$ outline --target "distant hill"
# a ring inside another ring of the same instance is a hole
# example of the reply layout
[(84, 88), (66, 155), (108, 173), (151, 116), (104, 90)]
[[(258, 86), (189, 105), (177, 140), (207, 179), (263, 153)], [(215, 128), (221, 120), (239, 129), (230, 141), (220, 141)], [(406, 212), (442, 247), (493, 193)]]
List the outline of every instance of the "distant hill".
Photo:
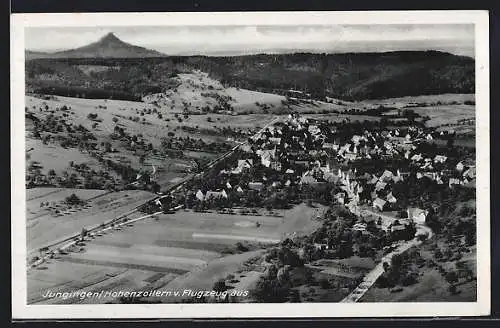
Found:
[(136, 58), (159, 57), (165, 56), (165, 55), (157, 51), (144, 48), (127, 43), (121, 40), (112, 33), (109, 33), (97, 41), (79, 48), (62, 51), (51, 53), (44, 53), (28, 51), (30, 54), (32, 59), (41, 58)]
[[(140, 51), (135, 51), (136, 57), (125, 56), (125, 51), (114, 51), (115, 58), (103, 57), (113, 51), (103, 51), (108, 48), (119, 49), (123, 43), (111, 34), (94, 44), (74, 50), (62, 52), (66, 58), (43, 58), (26, 61), (26, 81), (28, 86), (35, 90), (55, 93), (59, 90), (68, 90), (68, 85), (80, 88), (104, 89), (115, 92), (128, 93), (133, 99), (148, 93), (160, 92), (171, 87), (169, 77), (173, 77), (178, 73), (199, 70), (209, 73), (210, 77), (219, 81), (224, 85), (269, 93), (284, 94), (290, 89), (310, 94), (315, 99), (335, 98), (347, 100), (361, 100), (450, 93), (475, 94), (475, 64), (472, 58), (435, 51), (405, 51), (378, 53), (358, 53), (324, 54), (301, 53), (272, 55), (268, 54), (240, 56), (214, 57), (200, 56), (148, 56), (139, 56)], [(100, 49), (100, 57), (81, 57), (85, 54), (95, 53), (95, 49)], [(55, 87), (53, 92), (47, 87)], [(124, 57), (117, 57), (118, 52)], [(123, 49), (130, 49), (130, 45)]]

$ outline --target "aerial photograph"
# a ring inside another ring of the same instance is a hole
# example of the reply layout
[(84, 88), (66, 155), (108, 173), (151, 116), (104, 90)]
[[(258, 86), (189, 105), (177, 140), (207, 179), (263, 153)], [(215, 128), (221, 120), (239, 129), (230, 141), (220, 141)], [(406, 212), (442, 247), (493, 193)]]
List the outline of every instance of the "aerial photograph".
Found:
[(474, 24), (390, 24), (332, 25), (91, 26), (33, 27), (24, 28), (24, 80), (27, 304), (266, 303), (477, 302), (476, 209), (476, 112)]

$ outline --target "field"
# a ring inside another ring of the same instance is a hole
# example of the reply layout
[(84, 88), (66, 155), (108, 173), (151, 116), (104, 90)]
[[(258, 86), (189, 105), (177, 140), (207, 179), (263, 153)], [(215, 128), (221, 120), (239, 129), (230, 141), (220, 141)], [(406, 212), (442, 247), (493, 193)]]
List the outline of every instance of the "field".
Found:
[[(152, 193), (141, 191), (127, 191), (110, 193), (100, 190), (61, 189), (55, 188), (48, 188), (47, 192), (44, 188), (27, 189), (27, 235), (28, 255), (34, 255), (38, 249), (54, 241), (60, 240), (80, 232), (82, 228), (89, 228), (116, 217), (155, 197)], [(65, 204), (65, 198), (74, 193), (88, 203), (83, 206), (69, 206)], [(49, 202), (48, 206), (40, 207), (40, 202)]]
[[(432, 127), (437, 127), (446, 124), (457, 124), (461, 120), (471, 120), (475, 119), (475, 106), (471, 105), (445, 105), (441, 106), (418, 107), (412, 108), (416, 113), (422, 116), (429, 116), (430, 120), (426, 122), (426, 125)], [(470, 127), (474, 130), (474, 124)]]
[[(185, 177), (192, 165), (191, 159), (211, 158), (217, 155), (216, 153), (197, 152), (193, 151), (182, 158), (176, 158), (133, 151), (125, 148), (123, 144), (114, 140), (110, 136), (114, 129), (115, 123), (113, 119), (118, 119), (115, 125), (123, 128), (129, 135), (138, 135), (159, 150), (163, 138), (170, 132), (179, 137), (185, 137), (200, 138), (206, 142), (225, 141), (226, 137), (218, 136), (214, 133), (201, 135), (196, 135), (180, 130), (178, 122), (173, 125), (165, 120), (160, 120), (151, 114), (145, 114), (148, 121), (138, 122), (127, 119), (131, 117), (144, 117), (137, 114), (136, 110), (150, 109), (152, 107), (144, 103), (138, 102), (111, 100), (102, 100), (58, 97), (49, 101), (27, 95), (26, 104), (38, 118), (44, 118), (54, 110), (54, 115), (60, 115), (64, 112), (55, 110), (64, 106), (71, 108), (63, 114), (70, 115), (65, 119), (75, 125), (81, 125), (90, 130), (95, 137), (98, 145), (109, 142), (116, 151), (104, 153), (104, 158), (124, 165), (128, 165), (137, 170), (146, 170), (151, 171), (154, 164), (157, 170), (157, 182), (163, 187), (168, 187), (173, 179)], [(106, 168), (88, 153), (76, 148), (63, 148), (56, 141), (45, 144), (39, 139), (35, 139), (28, 134), (26, 138), (26, 146), (28, 159), (27, 164), (38, 162), (42, 166), (41, 173), (47, 174), (50, 169), (54, 169), (55, 173), (60, 176), (63, 171), (68, 171), (70, 160), (77, 164), (87, 164), (89, 169), (106, 171), (116, 178), (116, 173)], [(100, 122), (96, 122), (87, 118), (90, 113), (96, 114)], [(165, 116), (175, 120), (173, 114), (164, 114)], [(46, 105), (49, 110), (38, 111), (39, 107), (44, 109)], [(31, 124), (27, 124), (27, 133), (31, 130)], [(142, 162), (141, 155), (146, 155)], [(94, 123), (98, 127), (93, 127)]]
[(187, 103), (190, 109), (199, 110), (204, 106), (215, 107), (218, 103), (215, 96), (226, 97), (236, 112), (254, 109), (256, 102), (275, 107), (281, 106), (281, 102), (285, 97), (268, 93), (258, 92), (244, 89), (230, 88), (225, 88), (220, 82), (209, 77), (208, 74), (199, 71), (195, 71), (191, 73), (178, 74), (173, 80), (177, 86), (162, 93), (154, 94), (144, 97), (144, 101), (148, 103), (156, 102), (163, 108), (167, 108), (174, 112), (182, 112)]
[[(474, 134), (475, 128), (475, 94), (443, 94), (441, 95), (433, 95), (393, 98), (381, 100), (367, 100), (360, 102), (372, 106), (376, 106), (380, 105), (397, 109), (408, 109), (413, 111), (422, 117), (427, 117), (430, 119), (425, 122), (426, 126), (435, 128), (439, 131), (448, 130), (452, 130), (457, 132), (457, 134)], [(398, 110), (393, 110), (385, 114), (395, 114)]]
[(27, 217), (28, 221), (39, 217), (45, 215), (49, 208), (41, 208), (39, 203), (46, 202), (52, 203), (50, 205), (61, 207), (61, 203), (65, 200), (64, 199), (72, 194), (74, 194), (81, 199), (87, 201), (102, 196), (108, 192), (101, 190), (75, 189), (59, 188), (34, 188), (27, 190)]
[[(155, 219), (146, 219), (96, 236), (80, 247), (73, 247), (68, 254), (61, 255), (37, 269), (31, 271), (28, 276), (28, 293), (30, 301), (48, 303), (85, 302), (101, 303), (103, 299), (69, 300), (55, 299), (47, 300), (40, 296), (49, 291), (70, 291), (80, 288), (90, 291), (101, 290), (122, 290), (133, 291), (149, 288), (176, 290), (192, 289), (197, 290), (206, 289), (210, 290), (216, 280), (242, 269), (247, 261), (262, 255), (266, 245), (277, 243), (290, 233), (310, 231), (319, 225), (314, 219), (318, 209), (300, 205), (285, 212), (283, 217), (232, 215), (222, 215), (215, 213), (198, 213), (183, 211), (173, 214), (161, 214)], [(241, 252), (234, 246), (239, 241), (249, 249)], [(249, 278), (241, 283), (252, 285), (257, 277)], [(161, 298), (162, 302), (176, 301), (175, 299)], [(261, 224), (258, 228), (256, 222)]]
[(457, 93), (455, 94), (450, 94), (428, 95), (412, 96), (393, 98), (387, 98), (383, 100), (364, 100), (360, 103), (372, 104), (370, 105), (379, 104), (399, 108), (406, 106), (409, 104), (436, 104), (439, 102), (442, 104), (449, 104), (451, 103), (462, 104), (467, 101), (475, 101), (475, 94), (463, 94)]
[[(96, 170), (105, 170), (104, 166), (99, 163), (97, 159), (91, 157), (90, 155), (75, 148), (65, 148), (53, 143), (49, 144), (45, 144), (40, 140), (27, 137), (25, 145), (27, 150), (33, 149), (29, 151), (29, 160), (25, 163), (38, 162), (42, 166), (40, 171), (44, 174), (48, 174), (49, 170), (53, 169), (57, 175), (61, 175), (63, 171), (67, 171), (69, 167), (69, 162), (72, 161), (77, 164), (86, 163), (89, 168)], [(110, 172), (111, 175), (116, 176), (115, 172)]]

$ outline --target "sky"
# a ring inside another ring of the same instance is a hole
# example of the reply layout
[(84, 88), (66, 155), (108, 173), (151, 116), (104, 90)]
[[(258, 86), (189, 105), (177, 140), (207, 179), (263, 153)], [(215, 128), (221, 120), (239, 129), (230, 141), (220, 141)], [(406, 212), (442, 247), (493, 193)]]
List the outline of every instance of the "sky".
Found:
[(51, 52), (76, 48), (96, 41), (107, 33), (112, 32), (123, 41), (136, 45), (156, 50), (168, 55), (234, 55), (264, 53), (314, 52), (329, 53), (356, 52), (378, 52), (404, 50), (436, 50), (474, 57), (474, 24), (395, 25), (321, 25), (287, 26), (152, 26), (126, 27), (61, 27), (25, 28), (25, 47), (30, 50)]

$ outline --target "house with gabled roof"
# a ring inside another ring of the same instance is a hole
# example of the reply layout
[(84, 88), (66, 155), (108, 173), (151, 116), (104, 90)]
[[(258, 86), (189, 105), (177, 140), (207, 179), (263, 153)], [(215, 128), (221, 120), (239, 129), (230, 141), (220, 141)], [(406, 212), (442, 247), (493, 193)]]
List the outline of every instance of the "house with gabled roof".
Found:
[(358, 231), (366, 231), (367, 225), (366, 223), (356, 223), (352, 228), (353, 230)]
[(301, 177), (300, 184), (312, 184), (317, 182), (317, 180), (311, 175), (305, 175)]
[(385, 170), (380, 177), (379, 180), (386, 181), (392, 180), (393, 177), (393, 173), (391, 171), (387, 170)]
[(368, 179), (367, 184), (375, 184), (380, 180), (374, 175), (370, 178), (372, 179)]
[(417, 208), (408, 208), (407, 211), (408, 218), (419, 224), (424, 224), (428, 213), (428, 211)]
[(198, 200), (203, 201), (205, 197), (202, 191), (200, 190), (198, 190), (196, 194), (197, 195), (195, 195)]
[(379, 210), (379, 211), (383, 211), (384, 210), (387, 203), (386, 201), (380, 198), (376, 198), (373, 202), (373, 207)]
[(272, 144), (279, 145), (281, 144), (281, 138), (277, 137), (273, 137), (269, 138), (269, 140)]
[(399, 231), (403, 231), (407, 228), (405, 226), (401, 224), (396, 224), (398, 225), (392, 225), (390, 228), (391, 233), (394, 232)]
[(447, 157), (443, 155), (436, 155), (434, 158), (434, 163), (445, 163), (447, 159)]
[(463, 173), (463, 177), (471, 179), (474, 179), (476, 176), (476, 169), (475, 167), (471, 167), (464, 171)]
[(391, 191), (386, 197), (386, 200), (390, 203), (396, 203), (397, 201), (396, 197), (394, 197), (394, 196)]
[(376, 191), (380, 191), (386, 188), (387, 184), (387, 183), (384, 182), (379, 180), (375, 185), (375, 189)]
[(205, 200), (221, 198), (227, 198), (228, 196), (225, 190), (221, 190), (223, 191), (207, 191), (205, 195)]
[(421, 161), (423, 158), (424, 157), (420, 154), (416, 154), (412, 156), (411, 159), (412, 161), (417, 162)]

